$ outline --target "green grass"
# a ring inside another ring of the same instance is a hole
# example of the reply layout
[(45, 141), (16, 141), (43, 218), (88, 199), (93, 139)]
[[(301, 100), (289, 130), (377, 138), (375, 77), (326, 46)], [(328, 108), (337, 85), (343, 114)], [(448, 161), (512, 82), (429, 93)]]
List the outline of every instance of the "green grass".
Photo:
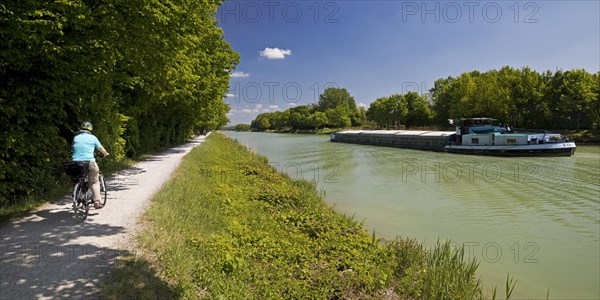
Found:
[(137, 236), (139, 254), (122, 260), (103, 289), (104, 298), (115, 299), (123, 296), (127, 299), (152, 298), (143, 287), (173, 298), (192, 299), (466, 299), (484, 299), (481, 282), (476, 276), (477, 262), (464, 260), (462, 249), (451, 249), (449, 243), (440, 243), (430, 251), (414, 240), (402, 239), (387, 242), (378, 240), (375, 235), (367, 233), (361, 223), (335, 211), (323, 202), (322, 198), (311, 182), (293, 180), (277, 172), (267, 164), (267, 160), (219, 134), (212, 134), (205, 143), (194, 149), (185, 157), (173, 176), (154, 197), (152, 204), (143, 218), (144, 228)]
[(110, 284), (106, 284), (103, 289), (103, 299), (114, 299), (175, 299), (180, 297), (181, 291), (174, 288), (170, 285), (159, 278), (149, 262), (134, 255), (129, 255), (121, 257), (114, 267), (120, 271), (114, 273), (111, 279)]
[(581, 144), (600, 144), (600, 130), (596, 129), (588, 129), (586, 130), (558, 130), (557, 132), (567, 137), (572, 140)]
[(22, 201), (15, 203), (7, 204), (0, 206), (0, 225), (3, 225), (13, 218), (21, 216), (45, 203), (59, 199), (69, 192), (72, 187), (67, 177), (65, 182), (57, 185), (47, 192), (42, 195), (31, 196), (22, 200)]

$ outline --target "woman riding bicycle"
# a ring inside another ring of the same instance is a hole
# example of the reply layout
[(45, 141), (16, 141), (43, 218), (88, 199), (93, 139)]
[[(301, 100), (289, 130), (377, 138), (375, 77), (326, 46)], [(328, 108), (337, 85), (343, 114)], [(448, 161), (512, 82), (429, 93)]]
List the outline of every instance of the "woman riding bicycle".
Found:
[(100, 202), (100, 186), (98, 178), (99, 170), (94, 157), (94, 152), (97, 148), (106, 158), (109, 154), (103, 147), (98, 139), (92, 134), (93, 126), (90, 122), (86, 121), (81, 124), (81, 130), (75, 134), (72, 145), (73, 152), (72, 159), (74, 161), (89, 161), (88, 176), (88, 180), (91, 186), (93, 200), (95, 209), (103, 208)]

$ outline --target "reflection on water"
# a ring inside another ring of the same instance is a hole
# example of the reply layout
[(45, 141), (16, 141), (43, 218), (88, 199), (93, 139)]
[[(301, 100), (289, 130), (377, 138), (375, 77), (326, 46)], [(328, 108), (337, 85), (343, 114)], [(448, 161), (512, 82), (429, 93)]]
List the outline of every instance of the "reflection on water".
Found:
[(349, 144), (329, 143), (328, 136), (227, 132), (227, 134), (268, 157), (272, 165), (296, 178), (315, 180), (326, 193), (326, 200), (340, 211), (365, 221), (365, 226), (385, 238), (400, 236), (411, 237), (431, 245), (440, 237), (465, 246), (468, 255), (480, 261), (479, 273), (488, 285), (498, 284), (500, 291), (509, 272), (518, 280), (516, 297), (545, 298), (548, 287), (552, 299), (600, 299), (600, 146), (579, 146), (574, 157), (507, 158), (461, 155)]

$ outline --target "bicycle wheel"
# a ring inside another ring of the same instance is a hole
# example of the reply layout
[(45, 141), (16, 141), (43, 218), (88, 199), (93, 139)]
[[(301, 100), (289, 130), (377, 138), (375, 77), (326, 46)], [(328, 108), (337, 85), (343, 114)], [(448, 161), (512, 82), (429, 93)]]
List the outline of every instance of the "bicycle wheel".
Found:
[(76, 218), (81, 221), (84, 221), (87, 217), (89, 210), (89, 204), (87, 194), (87, 189), (84, 182), (79, 182), (76, 186), (74, 190), (73, 197), (73, 208)]
[(106, 185), (105, 180), (102, 174), (99, 174), (99, 179), (101, 198), (101, 203), (103, 207), (106, 205), (107, 197), (107, 189)]

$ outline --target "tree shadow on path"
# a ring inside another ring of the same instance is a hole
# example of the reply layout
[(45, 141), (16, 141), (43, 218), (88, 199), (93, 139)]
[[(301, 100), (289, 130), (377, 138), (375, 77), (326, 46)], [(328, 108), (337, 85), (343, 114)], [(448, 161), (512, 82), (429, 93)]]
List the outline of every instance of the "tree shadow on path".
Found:
[[(99, 291), (99, 282), (106, 278), (109, 269), (122, 250), (115, 247), (101, 246), (90, 241), (92, 237), (104, 237), (122, 233), (123, 227), (87, 222), (81, 222), (75, 219), (72, 212), (65, 208), (41, 209), (0, 229), (1, 236), (0, 245), (0, 299), (30, 299), (51, 298), (88, 299)], [(92, 213), (88, 218), (94, 217)]]
[[(101, 288), (112, 272), (119, 257), (136, 257), (128, 250), (129, 246), (125, 245), (128, 236), (136, 225), (125, 225), (134, 214), (116, 206), (98, 210), (91, 208), (87, 220), (81, 222), (74, 217), (71, 206), (71, 195), (67, 195), (36, 210), (17, 220), (13, 220), (0, 227), (0, 299), (100, 299)], [(131, 295), (111, 295), (110, 299), (134, 299), (133, 295), (145, 295), (149, 298), (159, 299), (175, 297), (178, 293), (177, 289), (172, 289), (155, 274), (147, 261), (137, 257), (133, 259), (123, 259), (123, 269), (134, 268), (141, 271), (138, 277), (132, 277), (127, 284), (131, 284)], [(135, 166), (122, 171), (118, 175), (107, 178), (108, 204), (115, 200), (110, 196), (119, 198), (121, 192), (137, 193), (140, 183), (134, 178), (148, 171)], [(193, 142), (166, 151), (157, 156), (159, 160), (174, 154), (183, 152), (188, 148), (196, 146), (200, 141)], [(135, 282), (141, 276), (147, 280), (139, 282), (153, 282), (150, 291)], [(109, 212), (118, 213), (121, 219), (115, 222)]]

